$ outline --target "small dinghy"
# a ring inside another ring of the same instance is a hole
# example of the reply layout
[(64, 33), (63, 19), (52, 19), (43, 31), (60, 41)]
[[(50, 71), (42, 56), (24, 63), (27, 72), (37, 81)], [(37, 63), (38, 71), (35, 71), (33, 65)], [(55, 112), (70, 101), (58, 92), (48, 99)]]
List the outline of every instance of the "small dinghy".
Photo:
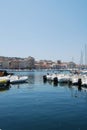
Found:
[(28, 76), (20, 76), (22, 77), (17, 76), (13, 75), (15, 76), (11, 76), (9, 77), (10, 81), (11, 84), (22, 83), (26, 82), (28, 80)]

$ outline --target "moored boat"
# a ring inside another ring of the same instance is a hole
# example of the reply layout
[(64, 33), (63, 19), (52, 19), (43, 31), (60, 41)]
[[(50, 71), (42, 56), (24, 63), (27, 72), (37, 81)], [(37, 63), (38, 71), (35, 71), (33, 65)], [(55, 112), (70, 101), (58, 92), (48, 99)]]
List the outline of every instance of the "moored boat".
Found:
[(20, 76), (20, 77), (15, 75), (13, 76), (11, 76), (9, 77), (11, 85), (12, 84), (20, 83), (24, 83), (28, 80), (28, 76)]

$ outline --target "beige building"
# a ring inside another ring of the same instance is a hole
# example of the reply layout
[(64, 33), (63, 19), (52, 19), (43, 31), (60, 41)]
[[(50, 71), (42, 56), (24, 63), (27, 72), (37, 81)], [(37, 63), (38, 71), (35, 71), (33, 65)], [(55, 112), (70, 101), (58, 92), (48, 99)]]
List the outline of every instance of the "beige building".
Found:
[(22, 69), (34, 69), (35, 67), (35, 59), (33, 57), (29, 57), (27, 58), (22, 59), (24, 60), (20, 60), (19, 64), (19, 68)]
[(9, 67), (9, 61), (4, 61), (0, 62), (0, 69), (8, 69)]

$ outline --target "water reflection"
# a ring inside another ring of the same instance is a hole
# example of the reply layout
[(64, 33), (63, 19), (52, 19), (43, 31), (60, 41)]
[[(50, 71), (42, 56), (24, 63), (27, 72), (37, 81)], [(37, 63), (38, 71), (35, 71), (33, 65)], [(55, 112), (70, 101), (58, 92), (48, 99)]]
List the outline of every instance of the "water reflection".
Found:
[(81, 92), (82, 88), (79, 84), (78, 89), (79, 92), (80, 90)]
[(63, 87), (61, 86), (67, 86), (67, 83), (59, 83), (59, 86)]
[(50, 81), (44, 81), (42, 82), (46, 85), (47, 84), (51, 85), (55, 87), (56, 86), (58, 86), (58, 83), (53, 82), (49, 80)]
[(1, 87), (0, 85), (0, 92), (3, 92), (8, 90), (12, 87), (10, 85), (6, 86), (2, 85)]
[(34, 84), (35, 82), (35, 75), (33, 74), (29, 75), (28, 76), (28, 83), (30, 84)]
[[(48, 86), (48, 84), (51, 86), (60, 88), (57, 90), (61, 89), (62, 86), (64, 89), (63, 88), (63, 92), (65, 88), (67, 90), (66, 94), (69, 95), (67, 96), (71, 95), (71, 97), (78, 98), (82, 97), (87, 96), (86, 92), (87, 94), (87, 88), (80, 85), (78, 86), (73, 86), (72, 84), (62, 83), (56, 83), (55, 85), (55, 83), (51, 81), (50, 81), (43, 82), (45, 83), (43, 84)], [(85, 94), (86, 94), (86, 95), (85, 96)]]
[(58, 86), (58, 83), (55, 83), (54, 81), (53, 85), (54, 87)]

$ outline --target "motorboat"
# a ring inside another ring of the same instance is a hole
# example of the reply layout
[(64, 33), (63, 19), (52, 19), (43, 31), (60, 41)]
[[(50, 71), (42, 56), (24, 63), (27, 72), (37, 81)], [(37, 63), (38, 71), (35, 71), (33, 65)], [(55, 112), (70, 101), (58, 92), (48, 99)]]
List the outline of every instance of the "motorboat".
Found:
[(14, 76), (9, 76), (10, 82), (11, 84), (22, 83), (26, 82), (28, 80), (28, 76), (22, 76), (12, 75)]

